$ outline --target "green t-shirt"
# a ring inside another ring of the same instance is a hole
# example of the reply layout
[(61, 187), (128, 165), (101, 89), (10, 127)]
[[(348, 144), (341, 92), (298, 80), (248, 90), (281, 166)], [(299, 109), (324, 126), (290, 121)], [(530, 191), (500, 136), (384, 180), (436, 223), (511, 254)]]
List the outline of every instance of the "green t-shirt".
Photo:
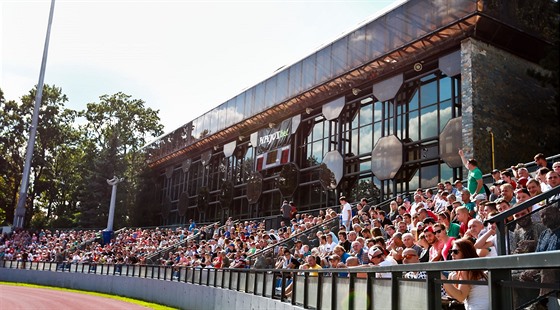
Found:
[(477, 184), (478, 184), (477, 180), (482, 180), (482, 174), (481, 170), (477, 167), (473, 168), (475, 169), (469, 171), (467, 188), (471, 194), (471, 195), (475, 195), (479, 193), (483, 193), (484, 191), (484, 187), (482, 186), (478, 192), (476, 192)]
[(450, 223), (450, 226), (447, 231), (447, 235), (450, 237), (452, 237), (459, 238), (460, 230), (460, 225), (459, 225), (455, 223)]

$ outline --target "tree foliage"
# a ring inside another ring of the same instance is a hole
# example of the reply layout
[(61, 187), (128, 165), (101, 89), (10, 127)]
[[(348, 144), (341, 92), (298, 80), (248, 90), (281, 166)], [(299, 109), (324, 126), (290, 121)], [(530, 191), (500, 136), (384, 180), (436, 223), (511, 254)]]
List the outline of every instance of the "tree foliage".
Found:
[(86, 135), (87, 147), (87, 153), (85, 162), (90, 163), (87, 167), (84, 175), (85, 183), (80, 198), (81, 205), (79, 223), (85, 227), (102, 227), (108, 216), (108, 207), (110, 200), (111, 190), (106, 181), (114, 176), (124, 177), (125, 181), (118, 185), (117, 206), (115, 210), (114, 226), (122, 226), (129, 224), (131, 210), (135, 207), (137, 197), (136, 193), (140, 187), (138, 180), (138, 174), (144, 170), (145, 159), (140, 149), (147, 141), (147, 137), (161, 135), (163, 126), (159, 122), (158, 112), (144, 106), (144, 101), (136, 99), (122, 93), (100, 96), (100, 103), (90, 103), (82, 114), (87, 121), (83, 128)]
[[(115, 225), (126, 225), (137, 197), (139, 171), (143, 171), (145, 163), (141, 150), (147, 139), (161, 134), (163, 126), (159, 122), (158, 112), (144, 106), (144, 102), (122, 93), (101, 96), (99, 103), (89, 103), (85, 111), (75, 111), (64, 107), (68, 99), (57, 86), (44, 85), (36, 139), (31, 168), (25, 225), (60, 227), (105, 227), (112, 188), (105, 182), (115, 175), (126, 179), (119, 187), (115, 220)], [(21, 97), (21, 102), (5, 101), (0, 89), (0, 150), (3, 155), (0, 159), (0, 214), (5, 214), (7, 224), (12, 222), (20, 184), (36, 89), (32, 89), (29, 93)]]

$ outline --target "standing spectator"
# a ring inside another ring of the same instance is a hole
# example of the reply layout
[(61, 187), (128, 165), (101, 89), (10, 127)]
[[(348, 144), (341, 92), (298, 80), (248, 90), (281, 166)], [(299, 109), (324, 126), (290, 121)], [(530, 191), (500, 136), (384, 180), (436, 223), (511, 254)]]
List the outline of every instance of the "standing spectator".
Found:
[(345, 226), (347, 231), (352, 229), (351, 228), (352, 208), (350, 204), (347, 201), (345, 196), (340, 196), (339, 201), (341, 205), (341, 215), (342, 225), (344, 225)]
[(292, 201), (289, 202), (290, 208), (290, 217), (291, 219), (295, 219), (296, 217), (297, 212), (297, 208), (294, 202)]
[(286, 225), (284, 226), (288, 226), (290, 225), (291, 217), (291, 207), (288, 202), (287, 200), (284, 200), (282, 205), (280, 209), (280, 211), (282, 215), (282, 222)]
[(474, 159), (466, 159), (464, 153), (461, 148), (458, 152), (466, 168), (469, 170), (467, 187), (472, 197), (476, 196), (478, 194), (484, 194), (483, 182), (482, 177), (482, 171), (478, 167), (478, 162)]

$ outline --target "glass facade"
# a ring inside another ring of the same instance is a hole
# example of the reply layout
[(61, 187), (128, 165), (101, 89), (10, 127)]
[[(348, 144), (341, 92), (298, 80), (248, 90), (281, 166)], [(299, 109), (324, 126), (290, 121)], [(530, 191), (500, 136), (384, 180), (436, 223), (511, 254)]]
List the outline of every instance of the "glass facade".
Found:
[[(170, 179), (162, 173), (162, 202), (171, 201), (171, 208), (165, 224), (184, 223), (191, 217), (199, 221), (223, 220), (229, 216), (241, 218), (277, 216), (282, 199), (293, 199), (301, 210), (310, 210), (338, 204), (337, 197), (342, 194), (349, 196), (352, 201), (366, 197), (373, 201), (383, 201), (398, 193), (413, 192), (417, 187), (425, 188), (435, 186), (437, 182), (457, 179), (462, 177), (460, 168), (451, 168), (440, 159), (439, 152), (439, 135), (449, 120), (461, 116), (461, 76), (448, 77), (438, 70), (435, 63), (432, 69), (421, 74), (408, 73), (394, 98), (384, 101), (377, 100), (372, 92), (362, 91), (359, 97), (349, 94), (344, 97), (344, 106), (338, 117), (328, 120), (322, 113), (321, 109), (314, 109), (312, 114), (301, 114), (301, 122), (290, 143), (292, 150), (288, 174), (284, 166), (275, 167), (256, 172), (256, 153), (249, 142), (238, 144), (232, 156), (227, 157), (218, 149), (214, 151), (208, 164), (203, 165), (207, 153), (197, 159), (193, 159), (188, 170), (176, 166)], [(372, 151), (379, 138), (395, 135), (403, 144), (403, 163), (395, 177), (389, 180), (381, 180), (374, 175), (371, 164)], [(324, 179), (332, 172), (331, 163), (324, 161), (326, 154), (334, 151), (340, 153), (343, 161), (343, 176), (334, 189), (325, 185)], [(183, 191), (189, 193), (188, 208), (184, 216), (178, 214), (177, 203)], [(287, 183), (294, 189), (292, 196), (284, 196), (281, 191)], [(200, 206), (200, 195), (206, 195), (203, 211)]]
[[(481, 133), (464, 131), (461, 136), (461, 126), (474, 126), (473, 116), (468, 112), (482, 99), (472, 96), (473, 90), (485, 92), (497, 104), (504, 102), (505, 91), (495, 94), (482, 84), (494, 85), (484, 70), (498, 59), (505, 61), (502, 54), (497, 51), (494, 57), (480, 58), (476, 52), (478, 41), (518, 53), (527, 60), (536, 59), (546, 44), (515, 28), (515, 20), (508, 10), (497, 10), (476, 0), (435, 1), (411, 0), (369, 22), (248, 89), (171, 133), (159, 138), (145, 147), (149, 166), (160, 174), (156, 188), (159, 198), (164, 224), (185, 223), (191, 218), (201, 222), (224, 220), (230, 215), (236, 218), (277, 217), (282, 199), (292, 199), (302, 211), (338, 205), (338, 195), (345, 194), (352, 202), (366, 196), (373, 203), (391, 198), (398, 193), (408, 193), (420, 188), (433, 187), (437, 182), (462, 179), (462, 167), (452, 168), (441, 159), (457, 164), (455, 150), (458, 146), (471, 148), (479, 160), (484, 157), (483, 147), (474, 145)], [(259, 131), (267, 131), (272, 138), (277, 125), (291, 118), (298, 118), (291, 131), (283, 130), (289, 138), (282, 150), (273, 145), (264, 153), (260, 151)], [(509, 66), (494, 65), (493, 69), (505, 78), (517, 71)], [(465, 116), (462, 116), (462, 77), (464, 85)], [(503, 85), (525, 86), (514, 78)], [(442, 131), (449, 132), (444, 141), (440, 141)], [(482, 64), (481, 68), (476, 67), (472, 60)], [(451, 119), (454, 125), (446, 128)]]
[[(182, 147), (187, 146), (249, 118), (301, 93), (312, 89), (378, 58), (428, 35), (435, 30), (444, 28), (469, 18), (479, 10), (476, 0), (460, 0), (439, 2), (420, 0), (407, 2), (387, 13), (381, 18), (376, 19), (342, 37), (301, 60), (285, 68), (266, 80), (250, 88), (189, 123), (193, 125), (192, 135), (184, 139), (175, 134), (183, 129), (180, 128), (147, 146), (152, 161), (167, 155)], [(383, 62), (393, 62), (397, 60), (390, 58), (384, 58)]]

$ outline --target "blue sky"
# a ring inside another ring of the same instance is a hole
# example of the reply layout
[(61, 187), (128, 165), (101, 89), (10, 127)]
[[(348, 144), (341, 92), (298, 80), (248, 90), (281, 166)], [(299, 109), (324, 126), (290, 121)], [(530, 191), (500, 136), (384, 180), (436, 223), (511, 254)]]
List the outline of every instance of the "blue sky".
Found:
[[(147, 106), (158, 110), (166, 133), (199, 116), (270, 76), (276, 69), (302, 59), (316, 50), (373, 17), (403, 1), (397, 0), (343, 1), (250, 1), (124, 0), (92, 0), (88, 1), (56, 0), (45, 79), (45, 83), (60, 87), (69, 98), (68, 107), (83, 110), (88, 102), (97, 102), (100, 95), (122, 92), (145, 101)], [(0, 0), (0, 85), (7, 100), (17, 100), (35, 86), (38, 80), (51, 0)]]

